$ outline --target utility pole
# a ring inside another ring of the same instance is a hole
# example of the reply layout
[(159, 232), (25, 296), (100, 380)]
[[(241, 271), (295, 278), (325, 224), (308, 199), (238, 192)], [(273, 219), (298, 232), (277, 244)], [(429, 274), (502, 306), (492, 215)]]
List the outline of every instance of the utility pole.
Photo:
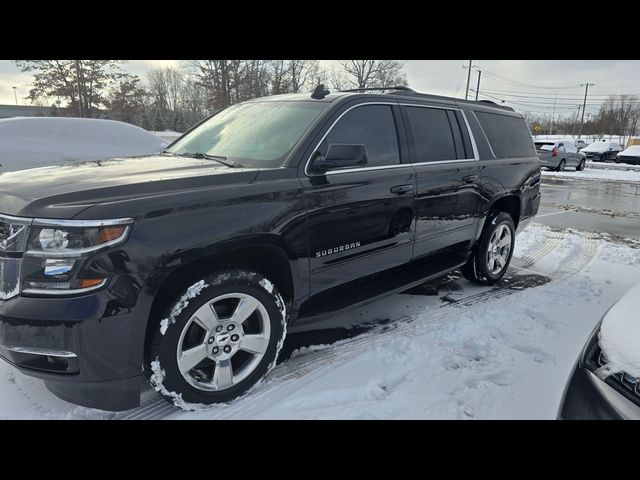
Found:
[(554, 101), (553, 111), (551, 119), (550, 136), (552, 135), (554, 122), (555, 120), (555, 112), (557, 100), (557, 92), (556, 90)]
[(15, 102), (16, 106), (18, 105), (17, 98), (17, 86), (13, 86), (14, 94)]
[(588, 91), (589, 86), (594, 86), (594, 84), (592, 83), (588, 83), (584, 84), (580, 84), (581, 86), (585, 86), (585, 93), (583, 105), (582, 110), (582, 114), (580, 128), (578, 138), (580, 138), (582, 133), (583, 126), (584, 120), (584, 116), (586, 108), (586, 103)]
[[(580, 111), (582, 107), (581, 105), (577, 105), (578, 110), (576, 116), (575, 116), (573, 121), (572, 132), (571, 136), (573, 137), (575, 135), (575, 131), (576, 127), (577, 119), (580, 115)], [(580, 138), (579, 136), (578, 138)]]
[(481, 71), (479, 68), (478, 71), (477, 85), (475, 97), (475, 101), (478, 101), (479, 89), (480, 85)]
[(472, 64), (472, 60), (469, 60), (469, 66), (464, 68), (468, 68), (468, 75), (466, 87), (465, 100), (469, 99), (468, 98), (469, 89), (470, 83), (471, 70)]
[(79, 114), (81, 118), (84, 118), (82, 100), (81, 90), (80, 75), (80, 70), (79, 61), (75, 59), (76, 74), (77, 78), (78, 92), (78, 96)]

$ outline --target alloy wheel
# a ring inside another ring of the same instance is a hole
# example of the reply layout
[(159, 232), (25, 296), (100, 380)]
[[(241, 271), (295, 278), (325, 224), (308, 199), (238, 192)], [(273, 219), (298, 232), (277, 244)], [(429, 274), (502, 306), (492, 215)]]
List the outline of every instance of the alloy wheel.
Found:
[(489, 242), (487, 254), (487, 270), (493, 275), (498, 275), (507, 264), (511, 248), (512, 235), (510, 229), (505, 225), (500, 225), (494, 232), (491, 237)]
[(238, 292), (221, 295), (201, 306), (186, 323), (181, 333), (176, 352), (178, 369), (183, 377), (191, 386), (204, 391), (220, 391), (228, 389), (239, 383), (250, 375), (260, 363), (266, 352), (269, 345), (271, 326), (267, 310), (258, 299), (248, 294)]

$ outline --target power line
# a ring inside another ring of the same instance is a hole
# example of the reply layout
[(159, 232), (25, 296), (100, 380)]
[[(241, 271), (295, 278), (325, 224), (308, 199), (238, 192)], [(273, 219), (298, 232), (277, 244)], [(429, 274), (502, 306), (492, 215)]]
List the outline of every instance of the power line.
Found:
[(485, 69), (484, 73), (490, 78), (496, 77), (493, 79), (497, 81), (501, 81), (504, 83), (508, 83), (525, 86), (530, 88), (547, 89), (555, 90), (558, 89), (568, 89), (577, 88), (579, 85), (563, 86), (544, 86), (534, 85), (523, 82), (518, 81), (509, 79), (500, 75), (496, 74)]

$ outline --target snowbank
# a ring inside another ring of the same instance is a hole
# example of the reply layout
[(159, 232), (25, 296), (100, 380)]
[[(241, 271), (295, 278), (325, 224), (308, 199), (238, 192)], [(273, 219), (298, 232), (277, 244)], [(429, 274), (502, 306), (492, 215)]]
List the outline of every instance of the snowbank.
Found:
[(542, 170), (543, 177), (547, 177), (560, 178), (570, 180), (597, 180), (623, 181), (630, 182), (640, 182), (640, 169), (634, 169), (630, 168), (625, 170), (619, 169), (586, 168), (582, 171), (566, 170), (562, 172), (554, 172)]
[(598, 372), (605, 376), (621, 372), (626, 373), (634, 377), (640, 377), (640, 284), (637, 284), (626, 293), (609, 311), (603, 321), (599, 335), (599, 343), (608, 363)]
[(108, 159), (108, 158), (158, 153), (168, 143), (137, 126), (118, 121), (98, 119), (47, 117), (16, 117), (0, 120), (0, 173), (65, 163)]

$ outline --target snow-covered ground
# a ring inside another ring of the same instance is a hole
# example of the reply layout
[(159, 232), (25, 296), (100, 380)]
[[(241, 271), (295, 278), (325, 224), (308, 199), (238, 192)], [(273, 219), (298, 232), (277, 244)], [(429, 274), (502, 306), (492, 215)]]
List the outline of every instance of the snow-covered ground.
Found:
[(577, 171), (570, 169), (560, 172), (542, 170), (543, 177), (556, 178), (568, 180), (581, 179), (591, 179), (615, 181), (640, 182), (640, 166), (626, 164), (604, 163), (599, 163), (587, 162), (586, 168), (582, 171)]
[(0, 362), (0, 418), (150, 418), (205, 419), (235, 418), (320, 419), (554, 419), (564, 387), (575, 361), (588, 336), (607, 309), (633, 285), (640, 282), (640, 242), (615, 242), (599, 234), (554, 229), (534, 224), (518, 237), (514, 260), (506, 283), (498, 288), (478, 287), (453, 275), (436, 283), (439, 292), (428, 296), (429, 290), (413, 289), (411, 294), (398, 294), (353, 312), (353, 319), (389, 320), (358, 336), (329, 345), (302, 348), (273, 370), (268, 378), (245, 397), (229, 404), (194, 412), (179, 411), (146, 389), (141, 409), (115, 414), (73, 406), (51, 395), (39, 381), (25, 376)]

